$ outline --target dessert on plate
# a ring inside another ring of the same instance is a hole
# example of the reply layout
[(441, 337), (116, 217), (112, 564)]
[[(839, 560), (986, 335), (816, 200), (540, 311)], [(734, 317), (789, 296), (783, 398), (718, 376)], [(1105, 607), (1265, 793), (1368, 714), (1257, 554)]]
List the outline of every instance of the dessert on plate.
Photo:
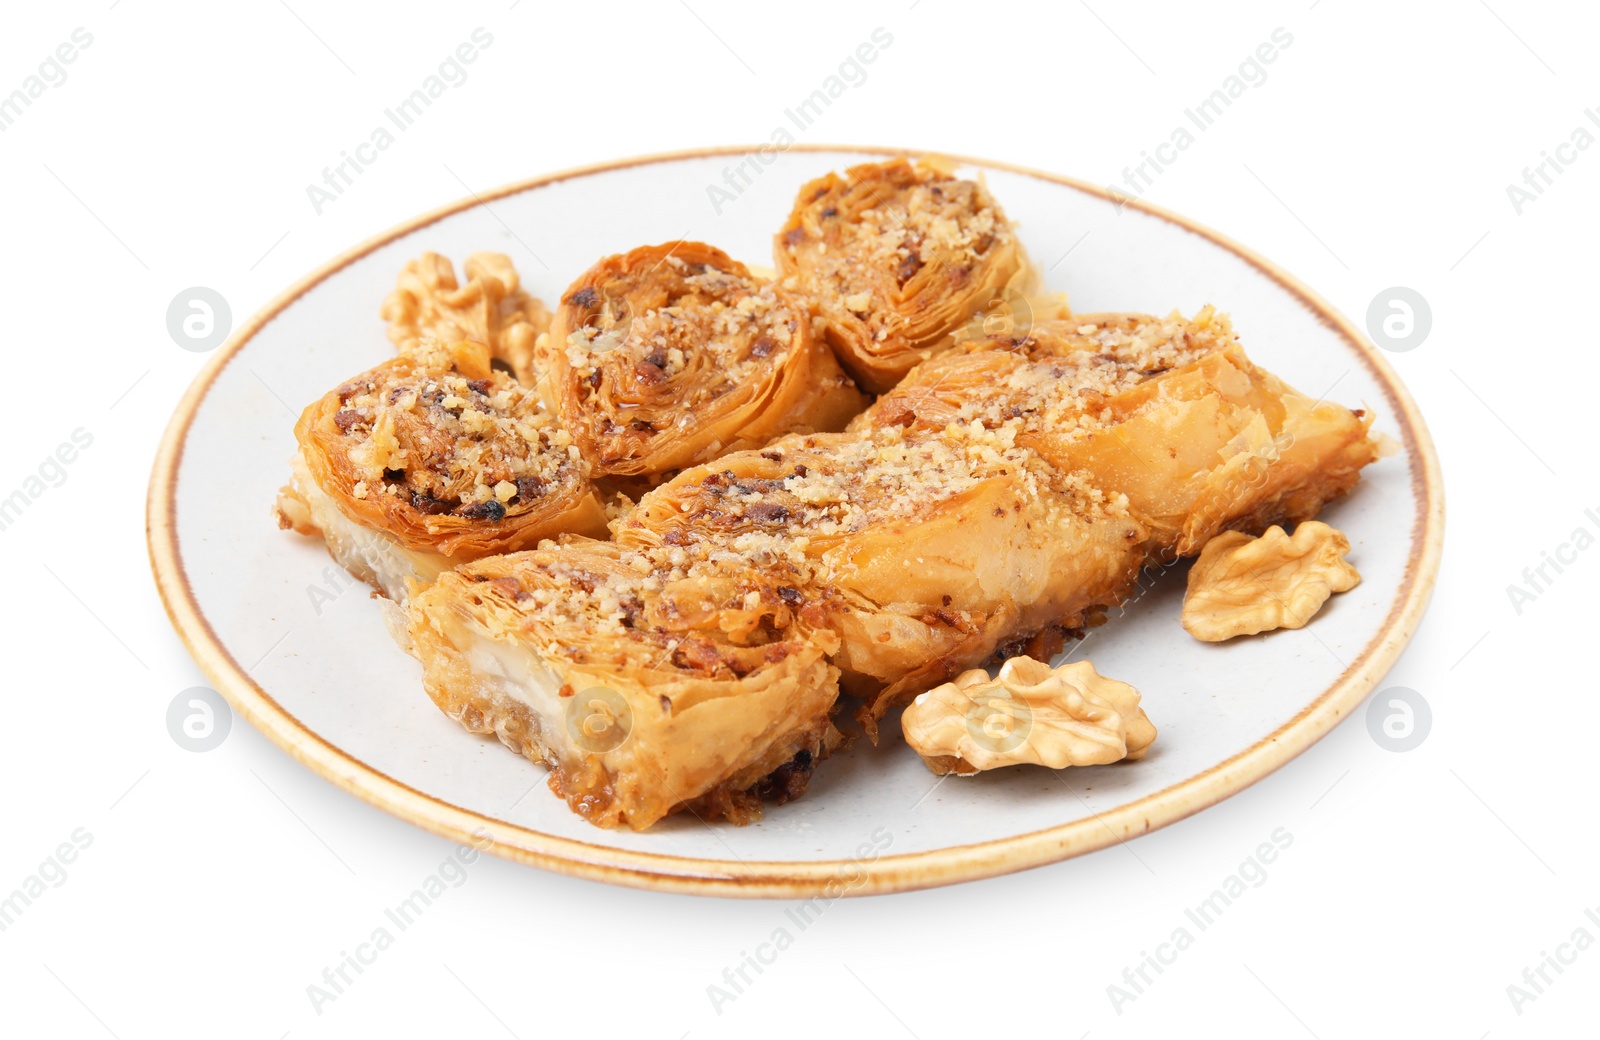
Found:
[(595, 826), (644, 829), (679, 811), (741, 824), (804, 792), (814, 770), (845, 743), (848, 716), (875, 742), (885, 714), (905, 707), (904, 738), (934, 771), (967, 775), (1015, 764), (1083, 767), (1143, 757), (1156, 737), (1137, 691), (1082, 662), (1051, 668), (1051, 656), (1138, 591), (1142, 569), (1200, 555), (1182, 622), (1197, 638), (1214, 641), (1305, 624), (1330, 596), (1358, 580), (1339, 532), (1311, 521), (1388, 449), (1368, 413), (1306, 396), (1251, 362), (1226, 314), (1073, 313), (1061, 298), (1042, 296), (1016, 230), (984, 186), (937, 159), (862, 164), (808, 183), (775, 240), (778, 278), (768, 280), (713, 246), (686, 240), (603, 257), (569, 284), (552, 312), (527, 291), (507, 258), (475, 253), (459, 286), (448, 260), (430, 253), (408, 265), (383, 309), (399, 352), (309, 405), (295, 428), (298, 450), (277, 508), (281, 525), (322, 537), (335, 559), (400, 605), (399, 639), (421, 664), (424, 690), (449, 717), (550, 768), (550, 787)]

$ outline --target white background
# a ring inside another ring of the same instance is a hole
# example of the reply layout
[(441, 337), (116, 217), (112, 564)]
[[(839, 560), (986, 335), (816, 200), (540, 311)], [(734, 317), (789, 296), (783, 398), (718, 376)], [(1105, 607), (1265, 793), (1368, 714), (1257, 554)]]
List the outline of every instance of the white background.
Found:
[[(1574, 132), (1600, 97), (1591, 51), (1600, 23), (1578, 4), (1352, 2), (961, 5), (946, 0), (838, 5), (450, 3), (124, 3), (14, 5), (0, 34), (0, 95), (9, 93), (80, 26), (94, 42), (0, 137), (8, 400), (0, 498), (16, 489), (79, 426), (94, 442), (0, 539), (8, 568), (6, 725), (0, 732), (0, 895), (23, 883), (79, 827), (93, 842), (0, 937), (0, 1033), (10, 1036), (534, 1036), (971, 1035), (1438, 1037), (1593, 1035), (1600, 947), (1586, 949), (1532, 1001), (1515, 1006), (1506, 989), (1582, 926), (1600, 942), (1600, 848), (1593, 831), (1597, 551), (1584, 552), (1518, 614), (1506, 588), (1583, 526), (1600, 533), (1593, 432), (1598, 148), (1584, 151), (1519, 215), (1506, 188)], [(571, 880), (485, 857), (335, 1001), (315, 1010), (306, 991), (452, 852), (452, 846), (337, 791), (239, 722), (221, 748), (196, 755), (169, 738), (164, 713), (178, 691), (205, 683), (170, 629), (147, 570), (143, 492), (158, 434), (205, 356), (179, 349), (165, 331), (167, 303), (189, 285), (217, 288), (239, 321), (326, 258), (423, 210), (518, 178), (640, 153), (762, 141), (878, 26), (894, 41), (802, 139), (969, 153), (1113, 184), (1280, 26), (1294, 37), (1267, 73), (1160, 176), (1146, 196), (1251, 245), (1309, 282), (1358, 323), (1386, 287), (1413, 287), (1432, 304), (1432, 332), (1418, 349), (1390, 357), (1428, 418), (1445, 466), (1450, 534), (1432, 610), (1384, 686), (1412, 687), (1432, 705), (1433, 730), (1416, 751), (1382, 750), (1358, 716), (1278, 773), (1214, 809), (1125, 846), (1009, 878), (835, 904), (734, 1001), (715, 1009), (706, 989), (785, 923), (784, 904), (666, 896)], [(479, 25), (494, 41), (453, 90), (319, 216), (305, 189)], [(1107, 991), (1279, 827), (1294, 841), (1248, 892), (1132, 1002), (1115, 1009)]]

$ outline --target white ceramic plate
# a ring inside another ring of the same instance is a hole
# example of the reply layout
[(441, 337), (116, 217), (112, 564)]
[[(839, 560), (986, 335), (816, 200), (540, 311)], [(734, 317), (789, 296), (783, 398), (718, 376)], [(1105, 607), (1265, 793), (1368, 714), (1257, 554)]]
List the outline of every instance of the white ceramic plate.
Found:
[(551, 303), (595, 258), (646, 243), (703, 238), (748, 263), (770, 265), (771, 238), (804, 180), (886, 153), (798, 149), (773, 157), (719, 213), (708, 192), (740, 158), (735, 150), (641, 159), (534, 180), (453, 205), (397, 228), (313, 273), (236, 332), (179, 405), (154, 469), (149, 507), (152, 561), (172, 619), (198, 662), (240, 713), (301, 761), (341, 787), (425, 828), (459, 839), (485, 832), (499, 854), (561, 872), (644, 887), (745, 896), (898, 891), (1008, 872), (1094, 850), (1184, 817), (1256, 781), (1313, 743), (1359, 703), (1397, 656), (1424, 610), (1438, 563), (1443, 497), (1430, 439), (1403, 386), (1354, 328), (1305, 287), (1252, 253), (1182, 219), (1137, 203), (1119, 208), (1098, 189), (1062, 178), (976, 160), (1054, 289), (1068, 291), (1076, 310), (1194, 311), (1209, 301), (1230, 312), (1252, 358), (1305, 392), (1372, 409), (1404, 451), (1369, 468), (1357, 490), (1325, 516), (1349, 535), (1363, 583), (1331, 601), (1310, 627), (1216, 645), (1200, 645), (1178, 626), (1183, 577), (1176, 572), (1073, 650), (1139, 690), (1161, 737), (1142, 762), (1055, 772), (1023, 767), (937, 783), (889, 724), (882, 746), (860, 745), (820, 767), (806, 796), (744, 829), (679, 815), (642, 834), (591, 828), (542, 786), (545, 771), (446, 719), (421, 691), (418, 666), (389, 640), (376, 602), (335, 569), (319, 542), (276, 530), (269, 509), (295, 446), (290, 428), (300, 409), (338, 383), (392, 354), (376, 311), (405, 260), (431, 249), (459, 261), (472, 250), (502, 250), (514, 259), (530, 292)]

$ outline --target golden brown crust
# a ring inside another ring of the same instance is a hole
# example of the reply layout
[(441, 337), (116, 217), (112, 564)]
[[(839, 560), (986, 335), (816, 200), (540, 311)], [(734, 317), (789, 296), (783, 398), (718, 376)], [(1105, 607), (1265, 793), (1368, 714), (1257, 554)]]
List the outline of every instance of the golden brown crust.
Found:
[(1356, 483), (1361, 468), (1377, 457), (1378, 443), (1367, 435), (1371, 419), (1334, 403), (1311, 400), (1248, 361), (1226, 316), (1206, 307), (1192, 319), (1131, 314), (1088, 314), (1036, 324), (1025, 338), (983, 337), (922, 366), (853, 423), (852, 430), (891, 425), (918, 429), (973, 422), (990, 429), (1016, 429), (1016, 438), (1062, 471), (1083, 473), (1095, 486), (1127, 494), (1133, 514), (1151, 528), (1150, 559), (1160, 563), (1195, 554), (1217, 532), (1229, 529), (1258, 531), (1275, 522), (1309, 518)]
[(911, 434), (892, 428), (864, 433), (788, 437), (759, 452), (741, 452), (687, 471), (649, 494), (614, 529), (619, 544), (662, 548), (692, 557), (731, 549), (754, 566), (794, 568), (799, 590), (827, 590), (812, 603), (813, 623), (837, 631), (842, 644), (834, 659), (848, 691), (871, 698), (864, 722), (871, 733), (882, 714), (927, 687), (982, 662), (1006, 641), (1053, 624), (1081, 627), (1089, 607), (1116, 602), (1134, 585), (1146, 532), (1117, 500), (1045, 466), (1034, 453), (981, 431), (956, 430)]
[(1035, 275), (1016, 233), (982, 182), (955, 178), (944, 163), (928, 160), (914, 164), (903, 159), (855, 166), (840, 174), (830, 173), (805, 185), (773, 246), (782, 284), (793, 285), (825, 322), (827, 342), (859, 384), (875, 394), (891, 387), (914, 366), (950, 346), (954, 335), (972, 315), (1000, 301), (1005, 291), (1027, 291)]
[(755, 447), (790, 431), (839, 430), (867, 404), (824, 345), (815, 340), (805, 305), (777, 286), (758, 278), (718, 249), (696, 241), (639, 248), (603, 259), (577, 279), (563, 297), (539, 354), (548, 396), (599, 475), (654, 476), (746, 447)]
[[(533, 392), (492, 367), (484, 346), (461, 342), (449, 348), (426, 340), (415, 348), (350, 380), (306, 408), (295, 429), (307, 475), (346, 517), (412, 551), (435, 554), (457, 562), (528, 547), (557, 533), (602, 533), (606, 522), (605, 510), (567, 436), (541, 407)], [(306, 501), (302, 488), (285, 512), (292, 519), (300, 514), (292, 503)]]
[(938, 429), (951, 423), (978, 422), (991, 429), (1021, 418), (1027, 431), (1080, 421), (1095, 414), (1103, 402), (1156, 377), (1228, 348), (1237, 341), (1227, 317), (1207, 308), (1190, 321), (1176, 314), (1160, 319), (1136, 313), (1099, 313), (1067, 316), (1035, 322), (1014, 333), (958, 337), (958, 348), (922, 364), (852, 423), (851, 430), (893, 425)]
[(837, 694), (837, 671), (826, 662), (827, 633), (813, 639), (798, 622), (799, 602), (790, 602), (772, 576), (735, 562), (704, 561), (676, 566), (665, 555), (570, 537), (558, 547), (488, 558), (443, 575), (407, 607), (414, 651), (424, 665), (424, 685), (439, 707), (475, 732), (493, 732), (513, 750), (552, 766), (552, 785), (583, 818), (598, 825), (641, 829), (686, 806), (748, 820), (757, 808), (749, 792), (788, 799), (801, 793), (810, 768), (839, 739), (829, 719)]

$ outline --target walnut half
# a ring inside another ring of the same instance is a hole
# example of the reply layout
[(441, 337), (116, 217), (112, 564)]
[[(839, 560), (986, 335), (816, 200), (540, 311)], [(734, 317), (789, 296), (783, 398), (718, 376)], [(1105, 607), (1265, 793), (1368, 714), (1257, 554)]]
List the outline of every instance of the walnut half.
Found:
[(1257, 539), (1239, 532), (1225, 532), (1209, 539), (1191, 570), (1181, 616), (1182, 626), (1199, 640), (1211, 642), (1282, 628), (1300, 629), (1313, 617), (1332, 594), (1353, 588), (1361, 580), (1358, 571), (1343, 558), (1351, 547), (1344, 533), (1318, 520), (1299, 523), (1292, 537), (1275, 525)]
[(993, 680), (983, 669), (964, 672), (954, 680), (921, 694), (903, 713), (902, 727), (906, 740), (934, 773), (968, 774), (1014, 764), (1038, 764), (1054, 769), (1138, 759), (1155, 739), (1156, 730), (1139, 706), (1140, 694), (1133, 686), (1100, 676), (1088, 661), (1054, 667), (1029, 657), (1018, 657), (1007, 660)]
[(551, 315), (542, 302), (521, 289), (519, 277), (510, 259), (503, 254), (484, 252), (470, 254), (464, 266), (466, 285), (458, 284), (450, 259), (428, 251), (419, 258), (407, 263), (397, 279), (397, 287), (384, 301), (379, 315), (389, 322), (388, 339), (403, 351), (412, 349), (424, 338), (436, 338), (448, 344), (467, 339), (488, 346), (492, 358), (507, 365), (519, 382), (532, 387), (536, 380), (533, 358), (535, 340), (548, 329)]

